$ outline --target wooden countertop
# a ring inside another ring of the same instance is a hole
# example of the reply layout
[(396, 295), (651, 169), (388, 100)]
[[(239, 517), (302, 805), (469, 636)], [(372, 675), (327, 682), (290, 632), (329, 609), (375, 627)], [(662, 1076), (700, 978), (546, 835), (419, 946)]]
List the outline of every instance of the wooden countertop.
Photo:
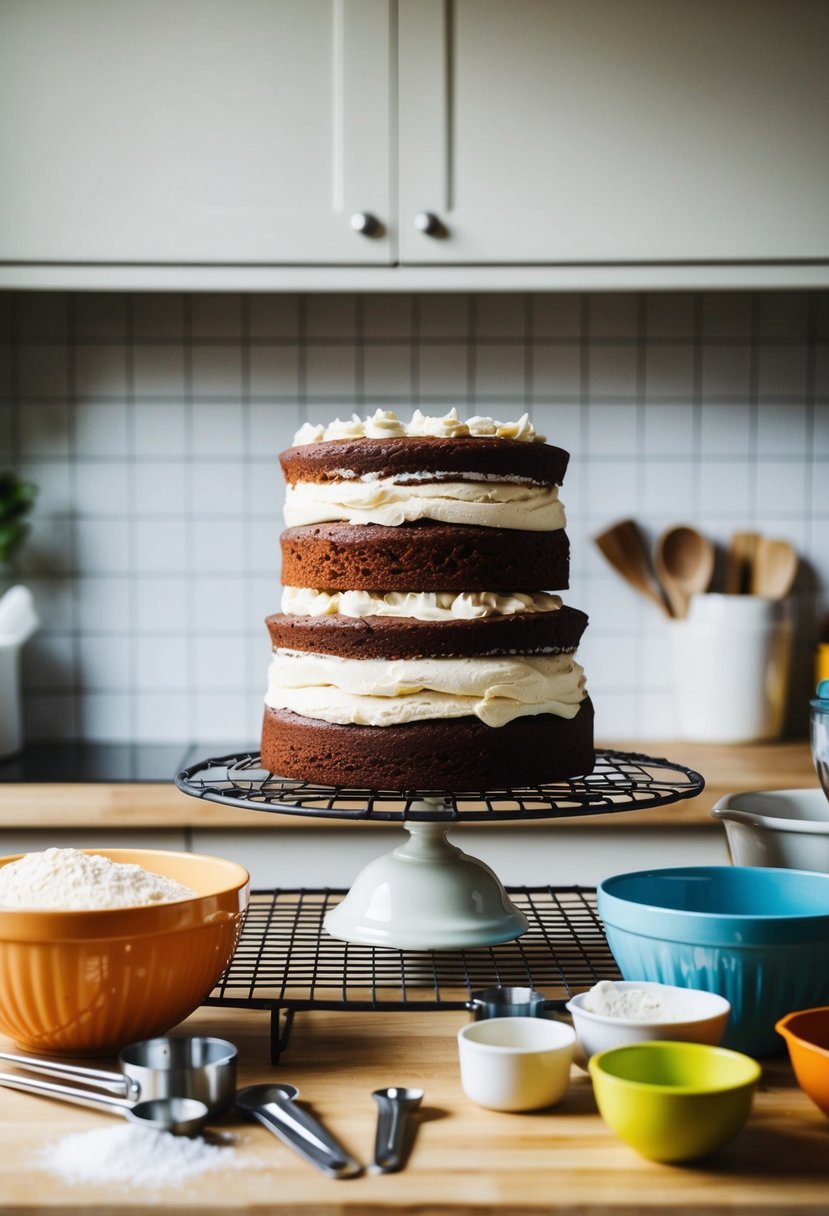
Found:
[(647, 1162), (613, 1136), (597, 1114), (588, 1075), (574, 1067), (569, 1095), (557, 1109), (529, 1114), (505, 1114), (480, 1109), (467, 1100), (460, 1089), (454, 1035), (464, 1018), (458, 1013), (391, 1014), (299, 1013), (282, 1063), (274, 1069), (267, 1061), (267, 1016), (259, 1011), (202, 1009), (185, 1024), (189, 1030), (229, 1037), (240, 1046), (240, 1084), (279, 1079), (296, 1084), (313, 1110), (362, 1162), (371, 1159), (375, 1122), (371, 1090), (391, 1084), (419, 1085), (427, 1092), (410, 1163), (401, 1174), (332, 1181), (319, 1174), (258, 1125), (227, 1116), (214, 1127), (243, 1136), (237, 1150), (246, 1168), (210, 1173), (150, 1195), (105, 1184), (67, 1186), (36, 1168), (37, 1155), (67, 1134), (108, 1126), (109, 1116), (14, 1091), (0, 1090), (0, 1209), (4, 1216), (136, 1216), (153, 1211), (165, 1216), (196, 1216), (203, 1213), (292, 1214), (377, 1216), (381, 1213), (548, 1216), (552, 1213), (671, 1216), (755, 1216), (766, 1212), (825, 1216), (829, 1205), (829, 1122), (796, 1086), (785, 1055), (767, 1063), (749, 1123), (732, 1143), (707, 1162), (690, 1166), (662, 1166)]
[[(303, 830), (343, 826), (342, 821), (256, 812), (201, 801), (181, 794), (171, 782), (166, 784), (10, 784), (0, 787), (0, 829), (85, 828), (115, 829), (168, 828)], [(633, 830), (673, 826), (717, 828), (709, 815), (711, 807), (725, 794), (744, 790), (807, 787), (818, 785), (807, 742), (800, 741), (738, 746), (642, 741), (635, 743), (614, 742), (605, 746), (667, 757), (703, 773), (707, 787), (699, 797), (664, 808), (580, 819), (579, 826), (599, 830), (604, 824)], [(575, 820), (547, 821), (552, 831), (574, 826)], [(348, 829), (379, 826), (350, 820)], [(512, 830), (528, 826), (524, 821), (506, 825)], [(486, 824), (487, 829), (500, 830), (505, 824)]]

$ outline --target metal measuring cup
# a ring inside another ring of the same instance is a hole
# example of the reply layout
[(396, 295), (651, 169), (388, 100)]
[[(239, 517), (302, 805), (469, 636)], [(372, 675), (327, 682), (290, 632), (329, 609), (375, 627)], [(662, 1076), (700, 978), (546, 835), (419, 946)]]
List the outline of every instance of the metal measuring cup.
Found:
[(512, 1017), (538, 1017), (543, 1016), (547, 1008), (556, 1008), (556, 1002), (548, 1002), (543, 994), (531, 988), (511, 986), (501, 986), (473, 992), (465, 1007), (472, 1013), (472, 1020), (476, 1021), (493, 1018)]
[[(123, 1100), (130, 1106), (173, 1100), (190, 1100), (203, 1104), (210, 1117), (219, 1115), (232, 1108), (235, 1093), (237, 1048), (229, 1041), (208, 1036), (163, 1036), (126, 1046), (118, 1055), (121, 1072), (113, 1072), (22, 1055), (0, 1052), (0, 1059), (10, 1062), (27, 1071), (72, 1081), (84, 1081), (97, 1089)], [(102, 1097), (81, 1089), (67, 1086), (70, 1095)]]

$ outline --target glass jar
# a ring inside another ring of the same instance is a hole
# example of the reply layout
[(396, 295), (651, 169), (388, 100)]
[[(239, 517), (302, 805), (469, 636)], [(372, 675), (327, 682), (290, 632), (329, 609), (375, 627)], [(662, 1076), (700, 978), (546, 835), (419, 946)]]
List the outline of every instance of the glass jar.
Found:
[(810, 702), (811, 706), (811, 741), (812, 757), (820, 782), (825, 794), (829, 799), (829, 680), (822, 680), (818, 685), (816, 698)]

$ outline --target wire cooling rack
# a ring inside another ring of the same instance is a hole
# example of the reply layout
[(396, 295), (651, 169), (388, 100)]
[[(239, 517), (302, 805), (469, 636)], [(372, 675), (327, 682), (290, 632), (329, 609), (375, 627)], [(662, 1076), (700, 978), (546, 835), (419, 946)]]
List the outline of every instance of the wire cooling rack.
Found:
[(603, 979), (621, 978), (596, 911), (596, 894), (594, 888), (508, 887), (512, 902), (527, 916), (528, 929), (519, 939), (496, 946), (462, 950), (404, 951), (351, 944), (331, 938), (323, 928), (324, 917), (346, 892), (327, 889), (283, 889), (253, 892), (236, 953), (206, 1005), (271, 1010), (271, 1059), (275, 1063), (286, 1046), (295, 1012), (306, 1010), (415, 1012), (463, 1009), (472, 992), (500, 985), (526, 986), (542, 992), (555, 1007), (562, 1007), (569, 997)]
[[(428, 787), (403, 792), (342, 787), (278, 777), (262, 768), (259, 753), (253, 752), (208, 759), (178, 773), (176, 786), (186, 794), (214, 802), (275, 813), (375, 821), (472, 821), (558, 818), (608, 813), (667, 805), (699, 794), (705, 786), (701, 774), (674, 762), (636, 753), (599, 750), (593, 773), (561, 782), (503, 790), (449, 792)], [(432, 810), (416, 805), (426, 799), (435, 801)]]

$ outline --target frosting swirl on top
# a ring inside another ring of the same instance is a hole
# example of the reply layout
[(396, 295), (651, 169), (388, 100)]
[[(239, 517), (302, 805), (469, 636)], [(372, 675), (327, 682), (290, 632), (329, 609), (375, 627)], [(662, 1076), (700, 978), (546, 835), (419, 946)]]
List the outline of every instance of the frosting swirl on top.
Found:
[(493, 418), (476, 415), (463, 422), (459, 417), (455, 407), (442, 416), (426, 416), (417, 408), (407, 424), (399, 419), (393, 411), (377, 409), (374, 414), (362, 420), (355, 412), (349, 420), (336, 419), (328, 425), (305, 423), (294, 436), (294, 446), (345, 439), (402, 437), (481, 438), (500, 438), (539, 443), (545, 442), (545, 436), (537, 434), (527, 413), (515, 421), (501, 422)]

